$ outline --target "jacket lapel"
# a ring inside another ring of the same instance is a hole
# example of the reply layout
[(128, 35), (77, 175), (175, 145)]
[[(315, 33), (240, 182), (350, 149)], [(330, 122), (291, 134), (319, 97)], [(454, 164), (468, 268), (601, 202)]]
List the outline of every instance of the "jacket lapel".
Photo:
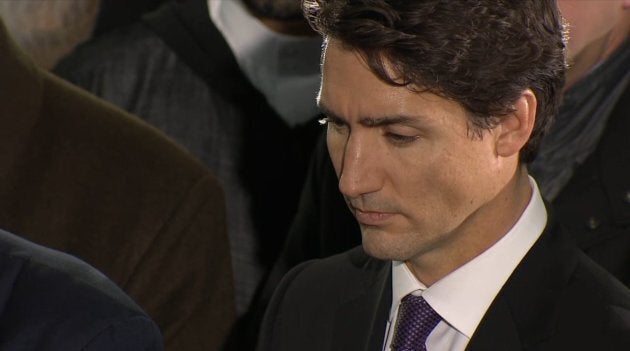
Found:
[(339, 307), (336, 312), (334, 324), (331, 350), (352, 350), (381, 351), (384, 339), (385, 330), (391, 303), (391, 272), (390, 263), (368, 258), (363, 268), (366, 273), (363, 286), (356, 296), (350, 299)]
[(519, 334), (517, 328), (506, 299), (502, 298), (497, 298), (485, 315), (470, 341), (466, 349), (467, 351), (494, 350), (510, 351), (523, 350), (522, 344), (519, 339)]
[(578, 264), (574, 246), (551, 220), (551, 214), (548, 227), (518, 266), (499, 293), (484, 316), (467, 347), (466, 351), (489, 350), (499, 350), (506, 351), (526, 350), (553, 337), (559, 308), (572, 273)]
[[(497, 296), (479, 324), (466, 349), (468, 351), (498, 350), (505, 351), (520, 351), (530, 349), (553, 337), (561, 302), (566, 296), (568, 283), (577, 266), (577, 252), (574, 244), (560, 229), (552, 219), (550, 212), (548, 227), (515, 270)], [(386, 325), (392, 298), (391, 293), (391, 268), (390, 263), (368, 258), (357, 268), (365, 273), (364, 286), (351, 296), (336, 311), (330, 350), (353, 350), (382, 351)]]

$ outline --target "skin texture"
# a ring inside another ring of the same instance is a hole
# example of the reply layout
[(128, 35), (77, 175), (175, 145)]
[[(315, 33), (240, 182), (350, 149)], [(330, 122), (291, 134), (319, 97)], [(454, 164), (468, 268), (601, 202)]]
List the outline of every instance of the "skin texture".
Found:
[(628, 37), (630, 30), (630, 0), (558, 0), (558, 5), (563, 16), (568, 23), (569, 39), (567, 46), (569, 67), (565, 88), (569, 88), (590, 71), (593, 66), (609, 57), (624, 41)]
[(363, 245), (367, 253), (381, 259), (405, 261), (420, 281), (429, 285), (475, 257), (500, 239), (516, 221), (528, 203), (531, 192), (525, 169), (518, 163), (518, 153), (529, 137), (535, 117), (536, 99), (529, 89), (515, 103), (516, 111), (480, 138), (469, 129), (468, 115), (460, 104), (427, 92), (414, 92), (405, 87), (390, 86), (375, 76), (356, 52), (345, 48), (334, 39), (329, 39), (324, 53), (322, 85), (319, 98), (320, 109), (327, 115), (328, 127), (327, 141), (331, 158), (339, 179), (339, 187), (361, 227)]

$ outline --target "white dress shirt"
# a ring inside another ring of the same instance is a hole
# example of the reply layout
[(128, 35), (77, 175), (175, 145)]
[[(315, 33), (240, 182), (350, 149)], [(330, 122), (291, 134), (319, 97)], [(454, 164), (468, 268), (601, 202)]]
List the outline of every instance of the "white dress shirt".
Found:
[(241, 69), (253, 85), (264, 94), (269, 103), (290, 126), (304, 122), (317, 115), (316, 98), (320, 83), (320, 59), (323, 39), (319, 36), (291, 36), (272, 31), (251, 15), (239, 0), (207, 0), (211, 20), (222, 34), (230, 47)]
[(390, 350), (400, 301), (407, 294), (421, 295), (436, 312), (442, 317), (442, 321), (438, 324), (429, 336), (426, 343), (427, 351), (463, 351), (487, 310), (500, 290), (519, 263), (543, 232), (547, 221), (547, 213), (536, 182), (530, 177), (530, 184), (533, 191), (528, 205), (519, 219), (506, 235), (481, 254), (433, 284), (428, 288), (416, 279), (405, 263), (396, 261), (392, 262), (392, 304), (385, 337), (384, 350)]

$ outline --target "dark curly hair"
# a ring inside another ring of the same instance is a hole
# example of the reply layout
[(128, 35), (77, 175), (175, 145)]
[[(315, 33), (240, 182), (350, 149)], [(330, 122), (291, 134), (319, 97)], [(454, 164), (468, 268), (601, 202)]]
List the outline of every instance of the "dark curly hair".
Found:
[(553, 0), (303, 0), (303, 10), (313, 28), (325, 36), (337, 39), (347, 48), (359, 52), (373, 72), (388, 84), (408, 87), (414, 90), (428, 91), (459, 102), (470, 113), (472, 130), (480, 137), (482, 130), (494, 128), (501, 118), (513, 111), (513, 105), (524, 89), (531, 88), (538, 101), (535, 126), (529, 141), (520, 152), (520, 160), (527, 163), (534, 159), (541, 139), (557, 112), (564, 80), (565, 64), (565, 34), (562, 20)]

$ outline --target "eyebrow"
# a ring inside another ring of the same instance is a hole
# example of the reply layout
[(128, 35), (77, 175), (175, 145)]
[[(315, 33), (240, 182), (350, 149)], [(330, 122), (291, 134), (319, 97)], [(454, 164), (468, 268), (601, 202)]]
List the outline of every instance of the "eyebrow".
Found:
[[(413, 126), (418, 126), (424, 124), (421, 122), (425, 119), (420, 115), (416, 116), (396, 115), (391, 116), (375, 117), (362, 117), (358, 120), (360, 124), (366, 127), (380, 127), (398, 124)], [(325, 104), (320, 101), (318, 105), (320, 112), (328, 118), (332, 120), (347, 123), (345, 119), (337, 114)]]

